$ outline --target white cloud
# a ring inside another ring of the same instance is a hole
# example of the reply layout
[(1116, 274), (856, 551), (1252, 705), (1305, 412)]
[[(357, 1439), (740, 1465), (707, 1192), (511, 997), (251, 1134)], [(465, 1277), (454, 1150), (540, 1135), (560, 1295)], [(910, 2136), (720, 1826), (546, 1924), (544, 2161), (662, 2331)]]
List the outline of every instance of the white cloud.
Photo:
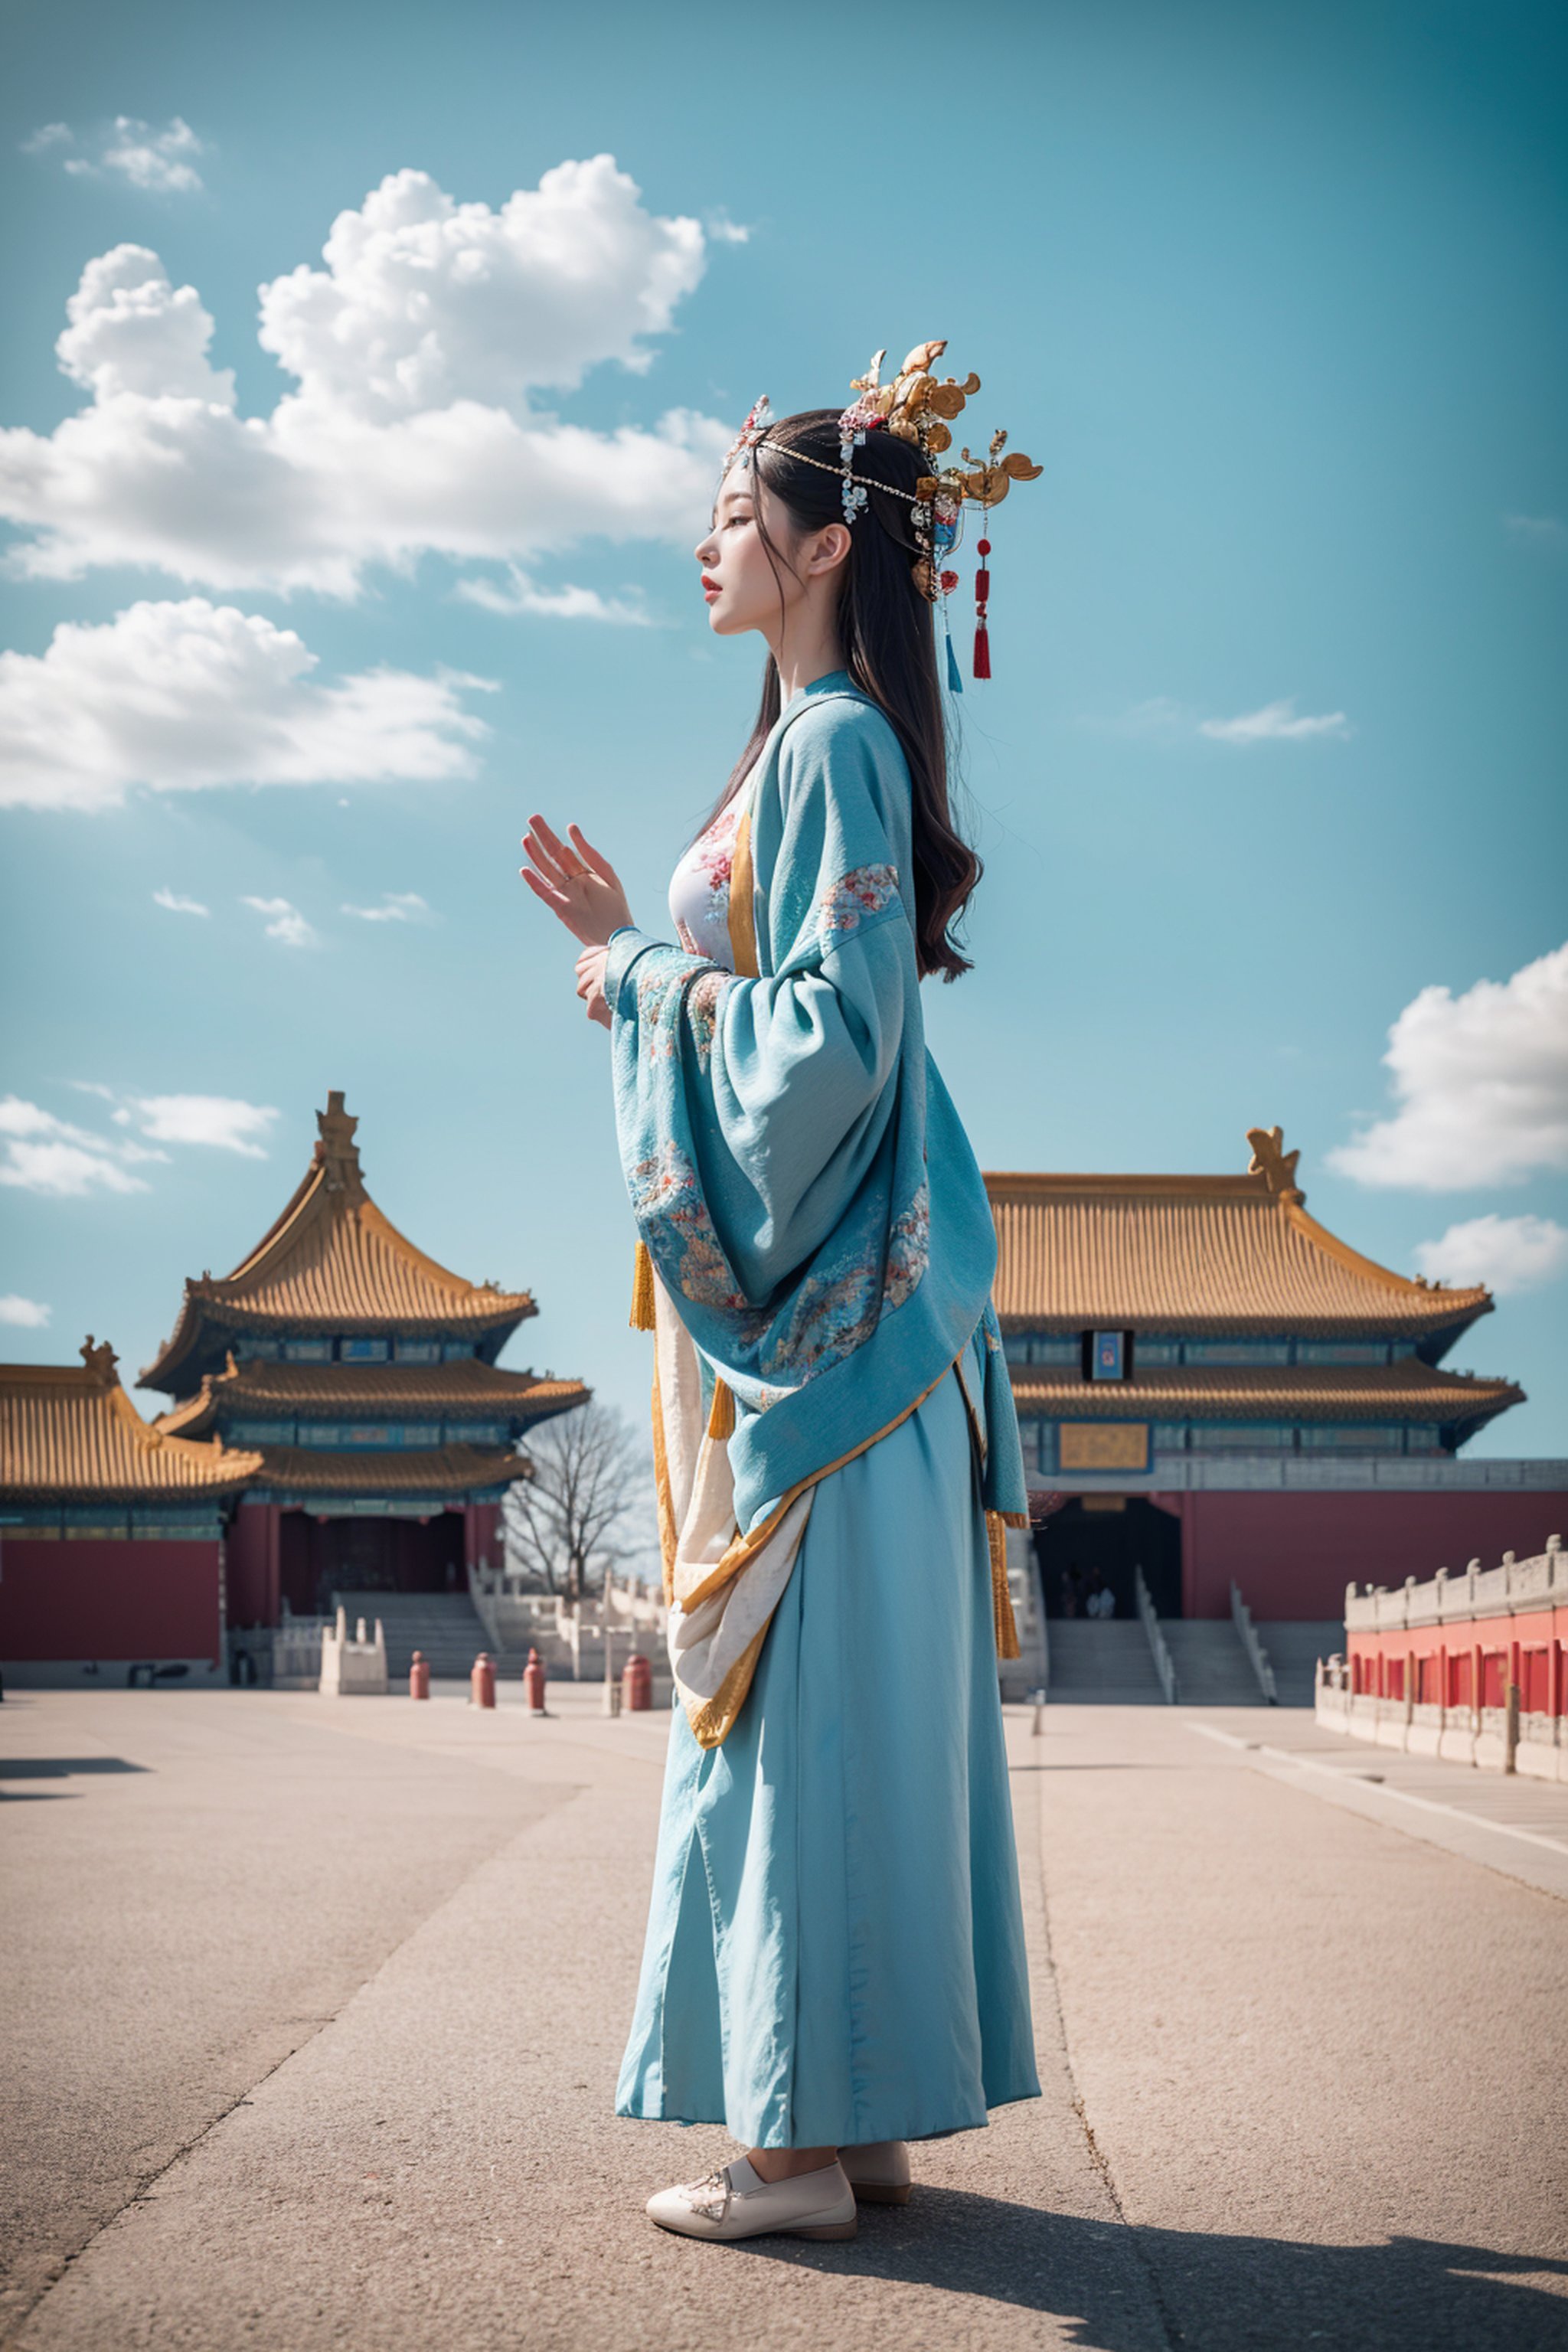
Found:
[(1440, 1192), (1521, 1180), (1535, 1170), (1568, 1168), (1568, 944), (1526, 966), (1503, 983), (1482, 980), (1458, 998), (1440, 984), (1423, 989), (1394, 1022), (1384, 1061), (1392, 1075), (1397, 1110), (1328, 1154), (1329, 1165), (1363, 1183)]
[(136, 187), (156, 193), (195, 193), (204, 184), (191, 160), (204, 152), (202, 142), (178, 115), (160, 131), (135, 118), (117, 117), (112, 140), (106, 143), (100, 158), (100, 169), (122, 175)]
[(461, 561), (510, 562), (556, 554), (587, 538), (685, 540), (705, 509), (731, 428), (687, 411), (670, 411), (653, 427), (597, 431), (563, 422), (544, 402), (607, 362), (640, 373), (702, 272), (708, 243), (696, 220), (650, 214), (633, 182), (605, 155), (560, 165), (499, 207), (457, 203), (423, 173), (400, 171), (333, 224), (320, 270), (301, 267), (261, 288), (260, 340), (297, 382), (267, 415), (240, 417), (229, 373), (207, 364), (212, 322), (193, 288), (174, 289), (156, 255), (122, 246), (88, 267), (58, 347), (62, 368), (93, 397), (48, 436), (20, 428), (0, 432), (0, 513), (28, 535), (12, 553), (13, 567), (34, 576), (75, 577), (98, 565), (153, 566), (195, 584), (356, 593), (368, 565), (405, 565), (427, 550)]
[(1505, 529), (1516, 541), (1548, 552), (1558, 553), (1568, 548), (1568, 527), (1560, 517), (1552, 515), (1533, 516), (1515, 513), (1504, 517)]
[(1322, 737), (1344, 738), (1351, 730), (1346, 714), (1340, 711), (1317, 716), (1297, 715), (1293, 697), (1265, 705), (1257, 710), (1231, 719), (1209, 719), (1199, 721), (1198, 732), (1212, 740), (1240, 745), (1267, 741), (1293, 741)]
[(517, 191), (495, 212), (483, 203), (456, 204), (426, 173), (405, 170), (389, 176), (358, 210), (340, 214), (323, 247), (324, 272), (301, 266), (261, 289), (260, 341), (300, 383), (301, 396), (370, 416), (410, 415), (467, 399), (512, 409), (537, 388), (574, 389), (594, 364), (612, 360), (641, 373), (652, 362), (647, 337), (668, 332), (678, 303), (694, 289), (704, 268), (704, 237), (695, 219), (657, 217), (643, 209), (636, 184), (605, 155), (547, 171), (536, 191)]
[(246, 1157), (266, 1158), (264, 1146), (279, 1114), (276, 1108), (254, 1105), (240, 1099), (195, 1095), (131, 1097), (129, 1106), (143, 1135), (155, 1142), (195, 1144), (230, 1150)]
[(318, 943), (318, 935), (305, 916), (286, 898), (244, 896), (239, 902), (268, 919), (265, 925), (265, 935), (290, 948), (310, 947)]
[(231, 410), (235, 396), (232, 371), (214, 372), (205, 358), (214, 323), (193, 288), (174, 289), (155, 252), (127, 243), (89, 262), (67, 306), (68, 325), (56, 342), (60, 371), (110, 407), (127, 394), (153, 400), (178, 398)]
[(1528, 1214), (1508, 1218), (1490, 1213), (1450, 1226), (1438, 1239), (1419, 1244), (1415, 1254), (1418, 1270), (1429, 1279), (1462, 1287), (1484, 1285), (1500, 1296), (1516, 1294), (1548, 1283), (1568, 1265), (1568, 1231), (1551, 1219)]
[(709, 213), (705, 217), (704, 226), (708, 236), (713, 242), (745, 246), (750, 240), (752, 232), (749, 226), (733, 221), (721, 209)]
[(381, 905), (374, 907), (364, 907), (344, 903), (341, 909), (342, 913), (371, 923), (388, 923), (426, 922), (431, 919), (427, 901), (417, 892), (383, 892)]
[(458, 581), (456, 594), (492, 613), (504, 615), (527, 614), (587, 620), (637, 626), (650, 626), (650, 616), (636, 593), (608, 599), (591, 589), (569, 584), (556, 590), (540, 590), (516, 564), (508, 567), (508, 584), (503, 586), (482, 575)]
[(0, 1100), (0, 1184), (58, 1196), (80, 1197), (97, 1190), (124, 1193), (148, 1190), (144, 1180), (127, 1171), (135, 1165), (169, 1160), (165, 1144), (197, 1145), (231, 1150), (247, 1158), (266, 1158), (265, 1145), (279, 1112), (239, 1099), (196, 1095), (142, 1095), (95, 1082), (76, 1081), (74, 1089), (112, 1106), (111, 1121), (121, 1129), (134, 1128), (143, 1141), (125, 1133), (110, 1138), (67, 1121), (40, 1106), (12, 1095)]
[(17, 1294), (0, 1294), (0, 1325), (42, 1329), (48, 1324), (52, 1310), (49, 1305), (33, 1300)]
[(1297, 741), (1317, 738), (1345, 739), (1352, 731), (1347, 715), (1342, 711), (1312, 716), (1297, 714), (1293, 697), (1282, 699), (1234, 718), (1207, 718), (1171, 697), (1149, 697), (1113, 719), (1089, 719), (1084, 722), (1100, 731), (1169, 743), (1188, 741), (1195, 737), (1243, 747), (1263, 742)]
[[(203, 142), (180, 117), (174, 116), (160, 130), (139, 119), (121, 115), (82, 152), (63, 157), (64, 171), (78, 177), (118, 176), (142, 191), (156, 194), (192, 194), (204, 185), (193, 160), (205, 152)], [(24, 152), (37, 154), (79, 145), (69, 124), (55, 122), (43, 126), (22, 143)]]
[(117, 804), (133, 784), (172, 792), (245, 782), (258, 784), (442, 781), (474, 772), (469, 743), (489, 731), (461, 703), (461, 693), (489, 683), (447, 671), (431, 678), (384, 667), (321, 686), (310, 678), (318, 660), (296, 633), (236, 609), (194, 598), (176, 603), (141, 603), (102, 625), (61, 624), (44, 656), (0, 653), (0, 804), (94, 810)]
[(205, 918), (210, 917), (210, 908), (199, 900), (175, 893), (166, 886), (153, 892), (154, 903), (169, 911)]
[(96, 1189), (123, 1193), (148, 1190), (145, 1181), (129, 1173), (124, 1162), (165, 1156), (110, 1140), (63, 1120), (41, 1107), (12, 1095), (0, 1100), (0, 1184), (58, 1197), (82, 1197)]

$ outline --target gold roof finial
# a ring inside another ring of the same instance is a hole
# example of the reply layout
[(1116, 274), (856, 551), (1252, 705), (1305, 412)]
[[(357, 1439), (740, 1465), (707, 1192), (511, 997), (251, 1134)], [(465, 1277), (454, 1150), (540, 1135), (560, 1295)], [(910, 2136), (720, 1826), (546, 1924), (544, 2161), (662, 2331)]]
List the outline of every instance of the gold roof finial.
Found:
[(1300, 1149), (1286, 1153), (1283, 1150), (1281, 1127), (1276, 1126), (1268, 1129), (1251, 1128), (1246, 1133), (1253, 1153), (1247, 1173), (1264, 1176), (1270, 1194), (1296, 1205), (1304, 1202), (1304, 1193), (1295, 1181)]
[(327, 1191), (346, 1190), (353, 1198), (363, 1197), (363, 1186), (358, 1150), (354, 1139), (359, 1119), (346, 1113), (343, 1090), (331, 1090), (326, 1109), (316, 1114), (320, 1138), (315, 1151), (325, 1167)]

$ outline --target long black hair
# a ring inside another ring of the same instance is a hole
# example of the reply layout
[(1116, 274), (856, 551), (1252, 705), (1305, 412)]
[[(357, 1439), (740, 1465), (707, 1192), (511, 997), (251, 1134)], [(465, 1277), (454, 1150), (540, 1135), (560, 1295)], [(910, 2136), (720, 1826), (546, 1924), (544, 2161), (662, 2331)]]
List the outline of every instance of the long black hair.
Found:
[[(898, 737), (911, 777), (914, 903), (912, 914), (919, 971), (952, 981), (973, 967), (952, 936), (982, 875), (981, 860), (953, 825), (949, 802), (948, 750), (938, 677), (931, 605), (914, 583), (912, 568), (920, 553), (911, 525), (910, 499), (928, 467), (916, 446), (885, 430), (872, 430), (854, 453), (855, 475), (907, 493), (902, 499), (871, 487), (843, 566), (837, 623), (846, 667), (854, 684), (880, 708)], [(811, 532), (843, 519), (837, 411), (800, 412), (773, 424), (751, 454), (763, 482), (799, 532)], [(720, 800), (721, 808), (738, 790), (781, 712), (780, 675), (769, 653), (756, 721)], [(759, 502), (756, 526), (777, 577), (790, 558), (768, 535)], [(819, 463), (805, 465), (784, 453), (797, 448)]]

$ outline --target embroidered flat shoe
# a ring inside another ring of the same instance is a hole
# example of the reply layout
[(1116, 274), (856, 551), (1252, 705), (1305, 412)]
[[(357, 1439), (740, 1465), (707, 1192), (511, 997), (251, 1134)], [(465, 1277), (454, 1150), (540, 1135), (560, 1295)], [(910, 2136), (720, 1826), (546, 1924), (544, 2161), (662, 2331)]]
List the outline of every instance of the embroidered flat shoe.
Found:
[(856, 2199), (864, 2203), (903, 2204), (909, 2201), (912, 2186), (907, 2143), (900, 2139), (840, 2148), (839, 2160)]
[(646, 2209), (651, 2221), (665, 2230), (699, 2238), (728, 2242), (764, 2233), (787, 2233), (808, 2239), (837, 2240), (855, 2237), (858, 2226), (855, 2197), (839, 2163), (770, 2183), (763, 2180), (743, 2157), (697, 2181), (670, 2188), (650, 2198)]

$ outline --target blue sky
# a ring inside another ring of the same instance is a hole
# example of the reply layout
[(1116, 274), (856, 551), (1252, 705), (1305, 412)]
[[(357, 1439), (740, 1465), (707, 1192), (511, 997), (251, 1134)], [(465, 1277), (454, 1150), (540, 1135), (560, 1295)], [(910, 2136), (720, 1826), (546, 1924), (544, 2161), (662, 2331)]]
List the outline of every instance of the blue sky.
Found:
[(723, 444), (759, 391), (781, 410), (837, 401), (873, 349), (940, 334), (984, 379), (976, 424), (1002, 422), (1047, 470), (996, 519), (992, 682), (963, 698), (964, 764), (987, 875), (971, 922), (977, 973), (927, 998), (931, 1037), (987, 1166), (1239, 1169), (1248, 1125), (1281, 1123), (1316, 1214), (1391, 1265), (1496, 1282), (1499, 1307), (1455, 1357), (1531, 1392), (1476, 1450), (1568, 1454), (1568, 971), (1563, 808), (1568, 518), (1563, 27), (1544, 7), (1050, 5), (991, 11), (965, 38), (947, 11), (342, 7), (126, 12), (67, 4), (13, 10), (0, 158), (6, 332), (1, 355), (0, 795), (7, 1029), (0, 1086), (0, 1349), (63, 1360), (90, 1328), (137, 1366), (173, 1323), (184, 1275), (228, 1268), (268, 1223), (303, 1167), (328, 1087), (347, 1088), (376, 1197), (419, 1243), (468, 1274), (532, 1287), (542, 1308), (508, 1359), (582, 1376), (640, 1417), (647, 1345), (624, 1328), (631, 1234), (614, 1151), (604, 1041), (575, 1007), (570, 944), (523, 896), (515, 845), (531, 808), (585, 824), (657, 929), (670, 865), (726, 772), (756, 693), (755, 649), (710, 641), (689, 551)]

